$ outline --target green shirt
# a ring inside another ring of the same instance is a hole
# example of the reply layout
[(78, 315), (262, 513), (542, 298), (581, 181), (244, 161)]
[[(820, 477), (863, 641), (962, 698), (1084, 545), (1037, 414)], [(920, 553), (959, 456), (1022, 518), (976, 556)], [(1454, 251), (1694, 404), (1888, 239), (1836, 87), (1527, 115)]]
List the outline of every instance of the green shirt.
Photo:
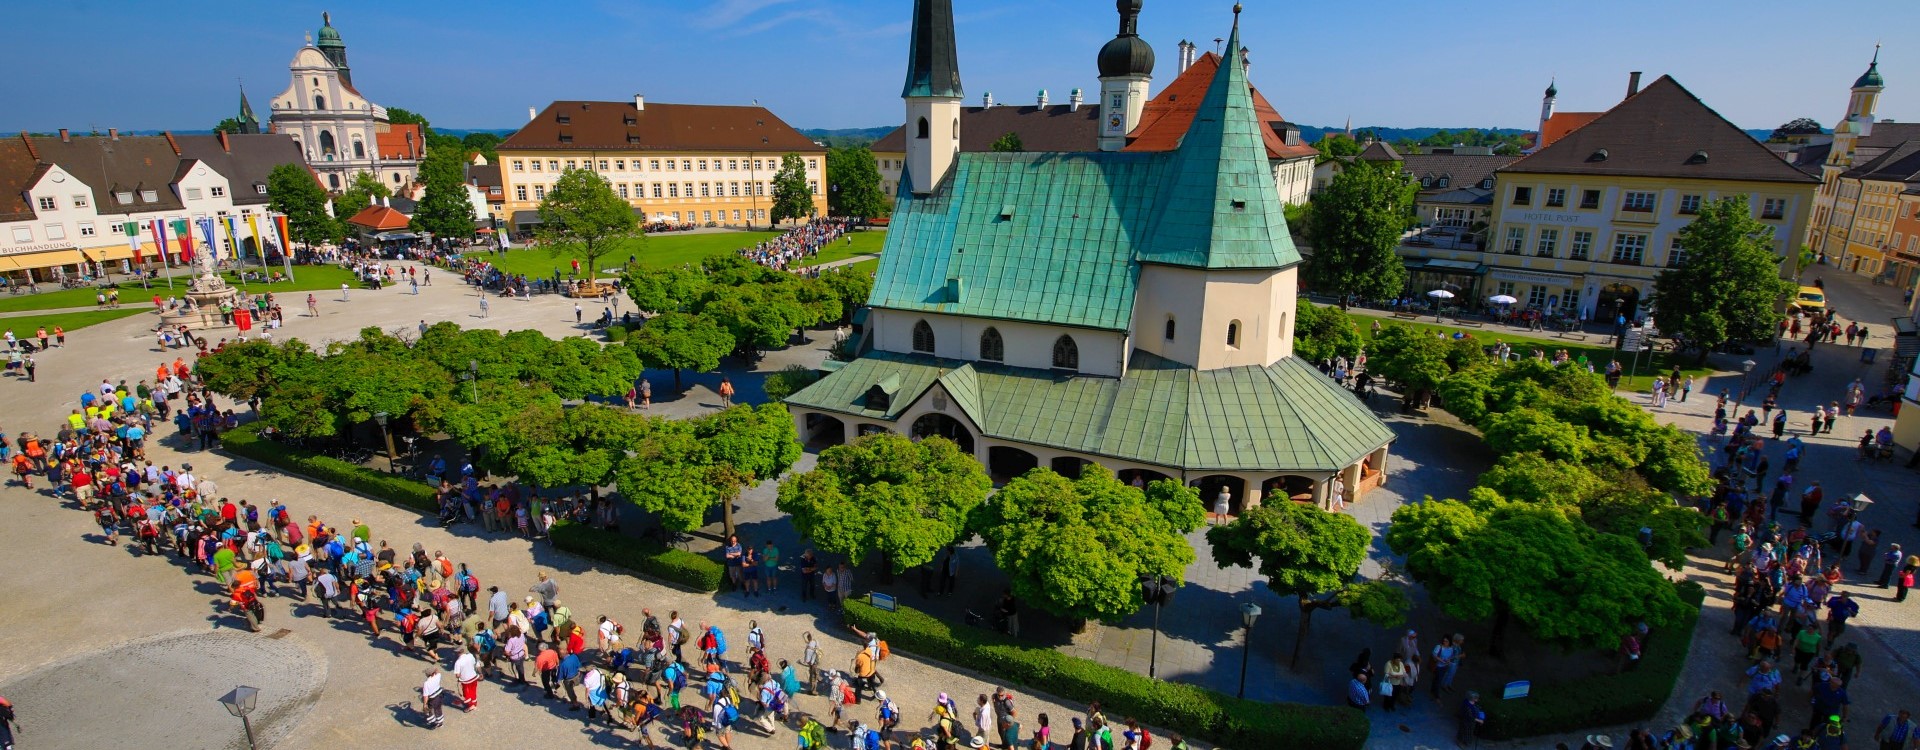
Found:
[(223, 546), (212, 555), (217, 572), (224, 573), (235, 568), (235, 555), (231, 549)]
[(776, 546), (768, 545), (763, 548), (764, 551), (762, 563), (765, 569), (772, 570), (777, 568), (779, 559), (780, 551)]
[(1795, 636), (1795, 645), (1796, 651), (1807, 653), (1817, 653), (1822, 636), (1817, 627), (1806, 627)]
[(361, 540), (365, 540), (370, 541), (370, 529), (365, 523), (354, 527), (351, 533), (351, 537)]

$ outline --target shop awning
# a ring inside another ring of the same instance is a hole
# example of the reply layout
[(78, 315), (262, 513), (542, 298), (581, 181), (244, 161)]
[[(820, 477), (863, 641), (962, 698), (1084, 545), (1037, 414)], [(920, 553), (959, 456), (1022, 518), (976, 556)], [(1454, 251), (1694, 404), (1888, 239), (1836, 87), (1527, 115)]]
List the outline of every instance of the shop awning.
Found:
[(537, 210), (520, 210), (512, 213), (511, 217), (511, 221), (515, 226), (536, 225), (543, 223)]
[(78, 264), (86, 261), (80, 251), (75, 249), (67, 249), (44, 252), (24, 254), (11, 256), (23, 269), (33, 269)]
[(14, 260), (13, 256), (0, 256), (0, 272), (21, 270), (22, 267)]
[(103, 262), (132, 259), (133, 255), (131, 247), (123, 246), (108, 246), (85, 249), (81, 251), (85, 257), (95, 262)]

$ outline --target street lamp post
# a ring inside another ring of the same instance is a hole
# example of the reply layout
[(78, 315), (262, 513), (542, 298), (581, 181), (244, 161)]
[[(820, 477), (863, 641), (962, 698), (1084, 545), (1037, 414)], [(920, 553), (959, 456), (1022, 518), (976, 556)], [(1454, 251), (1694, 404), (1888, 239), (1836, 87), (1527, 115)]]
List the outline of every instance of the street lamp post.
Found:
[(248, 715), (256, 708), (258, 689), (253, 687), (240, 685), (218, 700), (231, 714), (241, 719), (249, 750), (257, 747), (252, 733)]
[(1170, 602), (1171, 597), (1180, 584), (1176, 579), (1167, 575), (1149, 575), (1143, 574), (1140, 578), (1144, 601), (1154, 605), (1153, 631), (1150, 649), (1149, 679), (1157, 679), (1157, 642), (1160, 616), (1162, 605)]
[(1751, 388), (1750, 375), (1757, 363), (1750, 359), (1746, 359), (1741, 364), (1743, 374), (1742, 387), (1736, 402), (1735, 419), (1736, 423), (1740, 419), (1739, 410), (1744, 404), (1744, 399), (1749, 393)]
[(1243, 660), (1239, 686), (1237, 697), (1244, 698), (1244, 693), (1250, 652), (1251, 630), (1261, 612), (1261, 608), (1253, 602), (1246, 602), (1241, 605), (1242, 620), (1245, 628), (1245, 640), (1243, 644)]

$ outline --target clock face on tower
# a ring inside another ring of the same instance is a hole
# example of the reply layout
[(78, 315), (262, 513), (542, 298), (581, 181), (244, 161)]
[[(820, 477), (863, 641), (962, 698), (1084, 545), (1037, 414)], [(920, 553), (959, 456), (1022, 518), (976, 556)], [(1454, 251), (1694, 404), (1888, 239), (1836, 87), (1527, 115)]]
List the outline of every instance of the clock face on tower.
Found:
[(1123, 126), (1124, 120), (1123, 115), (1117, 112), (1109, 115), (1107, 126), (1110, 131), (1117, 131)]

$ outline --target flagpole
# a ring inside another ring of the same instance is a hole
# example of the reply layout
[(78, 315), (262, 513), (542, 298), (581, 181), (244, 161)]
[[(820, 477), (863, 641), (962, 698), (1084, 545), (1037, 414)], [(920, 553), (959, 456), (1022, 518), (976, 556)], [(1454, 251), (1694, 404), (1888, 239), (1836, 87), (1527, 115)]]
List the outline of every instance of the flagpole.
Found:
[(165, 219), (152, 219), (151, 224), (155, 237), (158, 251), (162, 256), (164, 266), (166, 270), (168, 287), (170, 291), (174, 289), (172, 266), (165, 233)]
[(269, 214), (271, 227), (278, 238), (283, 257), (283, 266), (290, 283), (295, 279), (291, 265), (291, 257), (292, 251), (286, 214)]

